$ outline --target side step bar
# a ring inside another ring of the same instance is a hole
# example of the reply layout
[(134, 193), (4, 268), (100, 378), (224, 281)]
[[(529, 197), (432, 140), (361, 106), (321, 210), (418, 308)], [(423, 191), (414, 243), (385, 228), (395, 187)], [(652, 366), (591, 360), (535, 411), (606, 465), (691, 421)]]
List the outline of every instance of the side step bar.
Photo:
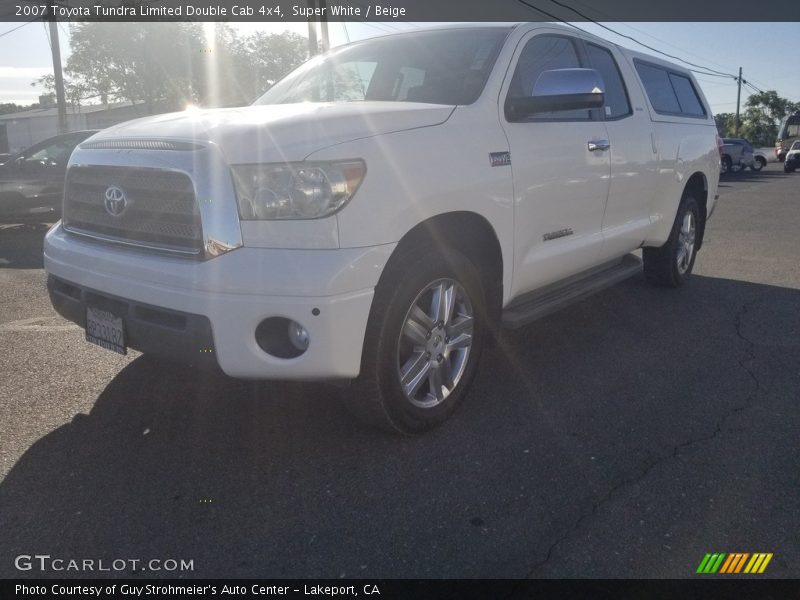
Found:
[(522, 296), (504, 309), (502, 316), (502, 325), (507, 328), (516, 329), (559, 310), (567, 305), (577, 302), (633, 276), (642, 271), (642, 260), (629, 253), (620, 261), (615, 261), (577, 275)]

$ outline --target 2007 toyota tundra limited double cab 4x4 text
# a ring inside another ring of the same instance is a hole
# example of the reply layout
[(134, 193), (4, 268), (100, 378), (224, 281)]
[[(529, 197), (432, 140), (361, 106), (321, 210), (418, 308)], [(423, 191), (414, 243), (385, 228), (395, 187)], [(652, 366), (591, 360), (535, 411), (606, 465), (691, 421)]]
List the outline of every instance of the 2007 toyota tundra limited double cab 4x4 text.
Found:
[(720, 158), (711, 110), (687, 69), (621, 48), (584, 33), (549, 24), (459, 26), (401, 34), (355, 43), (311, 60), (280, 81), (250, 107), (166, 114), (117, 125), (87, 139), (72, 155), (66, 177), (63, 219), (45, 238), (45, 263), (52, 302), (62, 315), (86, 327), (86, 339), (122, 353), (127, 347), (200, 365), (212, 360), (228, 375), (241, 378), (353, 380), (344, 395), (354, 411), (370, 423), (405, 434), (423, 431), (445, 420), (464, 397), (478, 366), (481, 350), (499, 326), (519, 326), (642, 270), (642, 260), (630, 253), (643, 247), (643, 272), (655, 285), (679, 287), (690, 273), (716, 200)]

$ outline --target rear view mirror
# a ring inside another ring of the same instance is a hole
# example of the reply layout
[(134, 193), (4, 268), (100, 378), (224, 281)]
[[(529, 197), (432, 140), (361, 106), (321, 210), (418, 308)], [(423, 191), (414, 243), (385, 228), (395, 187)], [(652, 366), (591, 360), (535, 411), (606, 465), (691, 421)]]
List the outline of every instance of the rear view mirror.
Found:
[(605, 101), (603, 89), (604, 85), (601, 75), (595, 69), (579, 68), (544, 70), (534, 84), (531, 96), (511, 98), (509, 104), (509, 118), (514, 117), (518, 118), (533, 115), (537, 113), (599, 108), (603, 106)]

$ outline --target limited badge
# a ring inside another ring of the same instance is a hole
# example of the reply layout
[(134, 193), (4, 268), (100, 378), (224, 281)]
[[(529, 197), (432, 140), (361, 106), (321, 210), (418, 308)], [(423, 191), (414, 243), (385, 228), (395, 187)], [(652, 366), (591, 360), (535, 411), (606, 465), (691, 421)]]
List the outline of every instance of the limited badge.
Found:
[(511, 157), (510, 152), (504, 151), (506, 152), (495, 152), (489, 153), (490, 159), (490, 163), (491, 167), (506, 166), (511, 166)]

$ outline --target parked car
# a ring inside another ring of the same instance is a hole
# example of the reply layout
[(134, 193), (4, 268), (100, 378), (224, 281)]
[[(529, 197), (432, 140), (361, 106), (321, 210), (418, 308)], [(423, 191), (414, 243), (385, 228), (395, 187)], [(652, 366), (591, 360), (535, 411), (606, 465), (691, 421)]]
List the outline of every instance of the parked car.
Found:
[(751, 164), (751, 170), (759, 171), (765, 167), (769, 161), (768, 154), (764, 151), (762, 149), (754, 148), (753, 153), (754, 161), (752, 166)]
[(84, 130), (56, 136), (42, 141), (11, 157), (4, 163), (0, 165), (0, 222), (10, 222), (36, 220), (57, 220), (61, 214), (61, 210), (65, 175), (69, 158), (75, 147), (97, 131)]
[(740, 138), (723, 138), (723, 145), (721, 161), (721, 173), (736, 172), (749, 167), (753, 170), (758, 171), (762, 169), (766, 164), (767, 160), (763, 152), (757, 151), (754, 148), (746, 139)]
[[(483, 346), (499, 326), (518, 327), (641, 271), (657, 286), (678, 287), (688, 279), (717, 199), (720, 159), (712, 113), (690, 70), (563, 26), (539, 23), (449, 26), (357, 42), (306, 63), (277, 83), (251, 107), (154, 116), (111, 127), (79, 146), (69, 162), (63, 222), (46, 234), (44, 258), (52, 304), (62, 315), (86, 328), (86, 340), (123, 354), (128, 347), (202, 366), (208, 361), (232, 377), (259, 379), (353, 379), (343, 399), (366, 422), (395, 432), (418, 433), (443, 422), (463, 400), (476, 373)], [(643, 247), (643, 261), (631, 253)]]
[(794, 172), (800, 165), (800, 140), (794, 142), (788, 151), (784, 163), (784, 173)]

